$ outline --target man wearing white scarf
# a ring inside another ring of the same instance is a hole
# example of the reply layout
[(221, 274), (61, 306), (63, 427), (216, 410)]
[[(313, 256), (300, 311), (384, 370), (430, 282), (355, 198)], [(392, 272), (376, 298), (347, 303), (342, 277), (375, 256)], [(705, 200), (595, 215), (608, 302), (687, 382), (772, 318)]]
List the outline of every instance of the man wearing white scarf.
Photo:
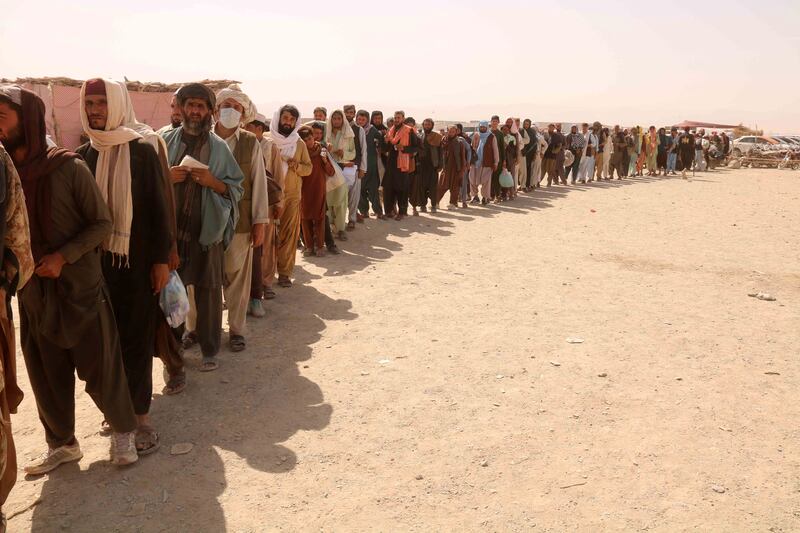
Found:
[(169, 260), (173, 247), (172, 230), (164, 189), (164, 167), (156, 150), (162, 144), (147, 126), (136, 122), (127, 88), (123, 83), (108, 80), (94, 79), (84, 83), (81, 89), (81, 121), (90, 142), (77, 149), (93, 173), (102, 197), (108, 205), (111, 215), (113, 232), (103, 243), (102, 269), (110, 294), (120, 340), (123, 362), (137, 420), (136, 447), (140, 456), (154, 452), (159, 448), (159, 437), (150, 423), (149, 413), (152, 394), (152, 362), (155, 349), (155, 333), (159, 317), (158, 294), (166, 285), (169, 275)]
[(256, 135), (241, 128), (242, 124), (248, 124), (256, 117), (256, 109), (249, 97), (234, 84), (217, 93), (215, 133), (226, 142), (244, 175), (243, 187), (244, 192), (239, 202), (239, 217), (233, 238), (224, 255), (224, 282), (223, 289), (228, 309), (229, 343), (232, 352), (242, 351), (245, 347), (244, 334), (248, 303), (253, 316), (264, 316), (260, 298), (250, 302), (251, 285), (254, 254), (256, 248), (260, 253), (264, 238), (266, 225), (269, 221), (266, 173), (262, 150)]
[(299, 121), (300, 116), (299, 111), (295, 106), (287, 104), (275, 111), (270, 126), (270, 136), (272, 143), (272, 160), (276, 162), (269, 170), (282, 190), (283, 198), (276, 206), (279, 224), (274, 256), (265, 248), (263, 268), (266, 286), (270, 286), (277, 269), (279, 287), (292, 287), (291, 277), (295, 262), (300, 229), (300, 202), (303, 177), (310, 175), (312, 168), (311, 160), (305, 143), (299, 136), (297, 132), (301, 125)]

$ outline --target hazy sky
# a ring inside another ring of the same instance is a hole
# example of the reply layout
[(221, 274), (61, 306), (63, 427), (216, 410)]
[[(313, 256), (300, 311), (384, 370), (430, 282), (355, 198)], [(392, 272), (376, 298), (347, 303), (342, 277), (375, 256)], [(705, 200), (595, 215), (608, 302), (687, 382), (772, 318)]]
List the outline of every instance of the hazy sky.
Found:
[(54, 0), (0, 0), (0, 77), (65, 76), (82, 79), (96, 76), (145, 81), (182, 82), (206, 78), (242, 80), (244, 88), (267, 116), (281, 103), (296, 103), (307, 116), (316, 104), (338, 107), (346, 103), (387, 112), (401, 108), (416, 117), (468, 120), (511, 115), (542, 121), (666, 124), (685, 119), (756, 125), (772, 133), (800, 133), (800, 0), (667, 0), (663, 1), (583, 0), (541, 2), (528, 0), (436, 2), (432, 0), (325, 2), (314, 0), (288, 1), (85, 0), (79, 3)]

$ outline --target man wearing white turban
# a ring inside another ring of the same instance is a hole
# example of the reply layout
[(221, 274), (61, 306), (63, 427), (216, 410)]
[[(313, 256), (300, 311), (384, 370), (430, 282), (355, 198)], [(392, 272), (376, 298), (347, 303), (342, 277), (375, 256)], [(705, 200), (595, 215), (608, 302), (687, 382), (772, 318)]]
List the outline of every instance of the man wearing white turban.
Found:
[[(156, 149), (163, 141), (144, 125), (136, 122), (129, 94), (124, 83), (93, 78), (84, 83), (81, 92), (80, 116), (83, 128), (90, 141), (77, 149), (93, 173), (102, 197), (111, 212), (112, 232), (102, 244), (102, 272), (108, 287), (118, 331), (126, 377), (138, 424), (135, 438), (137, 454), (144, 455), (156, 451), (160, 444), (158, 435), (150, 423), (149, 413), (152, 396), (152, 364), (155, 348), (155, 334), (159, 316), (158, 293), (166, 286), (169, 276), (169, 260), (172, 249), (172, 231), (164, 188), (164, 168)], [(150, 144), (140, 132), (149, 133)]]
[[(228, 309), (229, 345), (233, 352), (245, 350), (245, 325), (250, 295), (254, 249), (262, 246), (269, 217), (269, 211), (265, 165), (261, 146), (255, 135), (241, 128), (254, 120), (257, 112), (250, 99), (235, 83), (217, 93), (215, 115), (215, 133), (225, 141), (233, 154), (244, 176), (243, 186), (244, 191), (239, 203), (239, 218), (233, 238), (224, 255), (224, 294)], [(262, 301), (257, 300), (259, 308)]]
[[(272, 143), (272, 160), (278, 162), (270, 170), (284, 193), (282, 199), (277, 205), (279, 225), (274, 257), (265, 250), (264, 273), (265, 278), (273, 279), (276, 268), (278, 275), (278, 285), (287, 288), (292, 286), (291, 277), (295, 263), (301, 222), (300, 215), (300, 205), (302, 185), (302, 178), (312, 173), (312, 163), (305, 142), (299, 137), (298, 130), (301, 126), (299, 110), (295, 106), (287, 104), (276, 110), (270, 124), (270, 136)], [(271, 281), (264, 284), (269, 286)]]

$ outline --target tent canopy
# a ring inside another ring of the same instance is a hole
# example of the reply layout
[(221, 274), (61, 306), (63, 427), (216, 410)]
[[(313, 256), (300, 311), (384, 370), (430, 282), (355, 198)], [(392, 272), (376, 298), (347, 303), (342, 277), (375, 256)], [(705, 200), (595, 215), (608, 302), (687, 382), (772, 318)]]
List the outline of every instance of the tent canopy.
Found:
[(686, 120), (678, 124), (674, 125), (674, 127), (681, 128), (689, 127), (694, 129), (699, 128), (726, 129), (732, 129), (741, 127), (741, 125), (729, 125), (695, 121), (686, 121)]

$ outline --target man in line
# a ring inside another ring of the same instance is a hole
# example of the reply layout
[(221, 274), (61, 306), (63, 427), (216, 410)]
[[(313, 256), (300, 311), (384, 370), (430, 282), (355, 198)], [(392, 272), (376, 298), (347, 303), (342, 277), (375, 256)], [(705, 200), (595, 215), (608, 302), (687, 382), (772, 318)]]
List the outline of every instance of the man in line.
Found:
[(538, 149), (539, 136), (534, 128), (530, 119), (525, 119), (522, 128), (529, 142), (523, 148), (521, 154), (525, 161), (521, 163), (525, 167), (526, 177), (524, 184), (524, 191), (529, 192), (537, 186), (539, 177), (534, 171), (533, 165)]
[(256, 119), (246, 126), (247, 130), (255, 134), (260, 144), (265, 165), (265, 172), (268, 178), (268, 191), (272, 185), (272, 193), (268, 192), (269, 214), (262, 246), (253, 250), (253, 272), (251, 284), (251, 297), (248, 314), (258, 318), (265, 316), (265, 312), (261, 303), (262, 298), (268, 300), (276, 297), (273, 287), (277, 262), (277, 241), (282, 191), (279, 186), (280, 166), (280, 154), (273, 150), (273, 142), (269, 126), (269, 122), (264, 115), (257, 113)]
[(188, 348), (199, 342), (203, 358), (200, 370), (206, 372), (215, 370), (219, 367), (216, 357), (220, 349), (222, 320), (222, 290), (224, 278), (224, 251), (231, 243), (238, 220), (238, 204), (243, 192), (243, 175), (227, 144), (211, 130), (212, 118), (216, 102), (215, 94), (203, 84), (191, 83), (178, 90), (177, 97), (183, 116), (183, 125), (163, 135), (168, 148), (171, 174), (175, 189), (177, 220), (178, 250), (180, 258), (179, 276), (190, 291), (192, 306), (185, 326), (184, 347)]
[(171, 114), (170, 119), (170, 123), (164, 126), (156, 132), (159, 135), (166, 132), (177, 128), (181, 126), (182, 121), (182, 117), (180, 107), (177, 102), (177, 98), (175, 94), (173, 94), (170, 101)]
[(536, 137), (538, 145), (533, 160), (532, 187), (537, 188), (541, 187), (540, 183), (543, 177), (543, 158), (549, 143), (545, 135), (541, 132), (537, 132), (535, 126), (533, 129), (536, 133)]
[(496, 115), (491, 117), (490, 123), (491, 131), (494, 136), (500, 156), (496, 162), (496, 166), (492, 173), (491, 184), (491, 189), (490, 196), (494, 202), (499, 202), (502, 195), (499, 178), (504, 166), (506, 150), (505, 137), (499, 126), (500, 121), (499, 116)]
[[(607, 177), (608, 159), (610, 155), (607, 150), (608, 138), (608, 132), (607, 128), (603, 128), (601, 122), (595, 121), (592, 127), (593, 132), (597, 135), (598, 142), (594, 168), (589, 170), (591, 177), (597, 181), (601, 180), (605, 177)], [(604, 174), (604, 169), (607, 173)]]
[[(463, 140), (458, 133), (458, 129), (455, 125), (451, 125), (448, 129), (448, 139), (445, 157), (444, 170), (445, 184), (448, 186), (450, 194), (448, 209), (451, 210), (458, 207), (458, 196), (462, 183), (466, 166), (466, 158), (464, 150)], [(466, 208), (466, 201), (462, 202)]]
[[(0, 144), (0, 180), (5, 194), (0, 202), (0, 322), (0, 358), (0, 415), (2, 419), (0, 426), (0, 532), (6, 524), (2, 509), (17, 479), (17, 459), (11, 425), (10, 414), (16, 413), (23, 396), (16, 379), (16, 354), (15, 331), (11, 303), (16, 291), (24, 286), (33, 274), (34, 264), (30, 248), (30, 235), (24, 195), (19, 177), (9, 155)], [(6, 120), (0, 110), (0, 140), (6, 142), (5, 130)]]
[(300, 230), (300, 202), (302, 186), (302, 178), (310, 174), (312, 167), (305, 142), (299, 137), (297, 131), (301, 125), (299, 121), (299, 111), (295, 106), (287, 104), (276, 111), (271, 122), (271, 135), (274, 147), (280, 160), (280, 175), (283, 181), (279, 183), (283, 192), (282, 207), (281, 205), (277, 250), (278, 285), (287, 288), (292, 286), (291, 277), (296, 259), (297, 246)]
[(442, 157), (441, 153), (442, 135), (434, 131), (434, 121), (427, 117), (423, 122), (423, 132), (420, 138), (421, 148), (418, 155), (418, 172), (415, 182), (415, 189), (412, 194), (413, 214), (418, 216), (418, 209), (423, 212), (427, 212), (427, 203), (430, 199), (432, 213), (436, 213), (438, 206), (438, 180), (442, 165)]
[(333, 165), (328, 157), (327, 150), (318, 142), (314, 138), (311, 127), (303, 126), (298, 131), (298, 135), (306, 144), (312, 164), (312, 172), (302, 180), (301, 213), (302, 234), (305, 245), (304, 255), (315, 255), (320, 258), (326, 255), (324, 247), (325, 228), (326, 195), (327, 177), (335, 175)]
[(611, 157), (610, 170), (609, 177), (613, 180), (615, 171), (617, 175), (617, 180), (620, 180), (627, 176), (627, 171), (628, 163), (625, 156), (627, 152), (627, 147), (625, 135), (619, 125), (615, 125), (613, 129), (612, 139), (613, 147), (613, 151)]
[(337, 236), (339, 240), (346, 241), (347, 237), (345, 229), (347, 225), (348, 191), (353, 187), (353, 183), (358, 180), (356, 160), (356, 153), (355, 142), (356, 134), (345, 117), (342, 111), (337, 109), (332, 112), (326, 125), (326, 146), (329, 153), (342, 171), (342, 176), (345, 181), (345, 188), (338, 186), (330, 189), (326, 196), (329, 217), (337, 229)]
[(569, 178), (571, 173), (572, 178), (572, 184), (578, 183), (578, 172), (585, 147), (585, 142), (583, 134), (578, 132), (577, 125), (573, 125), (567, 138), (567, 146), (569, 150), (574, 156), (572, 164), (566, 167), (566, 171), (565, 178)]
[[(40, 475), (53, 470), (62, 464), (80, 460), (83, 455), (75, 435), (74, 373), (86, 382), (86, 390), (101, 411), (114, 433), (111, 439), (111, 461), (118, 466), (138, 461), (135, 443), (136, 420), (123, 364), (110, 296), (103, 278), (99, 247), (110, 236), (112, 229), (110, 214), (90, 171), (78, 155), (64, 150), (47, 148), (44, 103), (36, 94), (16, 86), (0, 86), (0, 137), (18, 171), (26, 199), (35, 274), (19, 293), (20, 341), (48, 447), (47, 453), (23, 469), (30, 475)], [(41, 203), (40, 198), (51, 198), (49, 203)]]
[(359, 203), (357, 221), (362, 222), (369, 217), (369, 208), (371, 204), (375, 216), (379, 219), (385, 219), (379, 197), (380, 178), (379, 173), (379, 164), (383, 135), (370, 121), (370, 114), (364, 110), (359, 110), (356, 119), (357, 124), (363, 131), (366, 139), (363, 151), (366, 157), (366, 164), (364, 176), (361, 185), (361, 198)]
[(678, 153), (677, 151), (678, 127), (672, 127), (670, 133), (667, 137), (666, 141), (667, 161), (665, 175), (676, 174), (677, 159)]
[[(556, 186), (558, 184), (561, 173), (558, 168), (560, 159), (559, 157), (563, 151), (565, 142), (564, 138), (556, 129), (555, 124), (548, 124), (548, 130), (549, 136), (548, 145), (543, 156), (542, 178), (547, 177), (547, 186), (551, 187), (554, 177)], [(564, 176), (561, 181), (565, 186), (567, 182)]]
[(159, 436), (151, 424), (149, 414), (152, 396), (152, 364), (155, 346), (155, 333), (160, 311), (157, 295), (166, 286), (169, 276), (168, 262), (172, 246), (171, 237), (172, 233), (163, 186), (163, 171), (156, 149), (135, 130), (137, 126), (126, 84), (93, 78), (82, 85), (80, 117), (84, 132), (91, 141), (76, 149), (93, 173), (102, 197), (108, 206), (113, 226), (112, 234), (102, 243), (102, 269), (111, 297), (128, 385), (138, 424), (136, 432), (136, 449), (140, 456), (155, 452), (160, 446)]
[(348, 193), (348, 218), (347, 231), (355, 230), (358, 219), (358, 208), (361, 198), (361, 191), (363, 178), (366, 174), (367, 162), (366, 137), (364, 129), (355, 123), (356, 109), (354, 105), (345, 105), (343, 108), (344, 115), (353, 130), (356, 152), (355, 167), (356, 165), (356, 179), (349, 188)]
[[(331, 176), (326, 176), (326, 183), (325, 197), (326, 209), (326, 213), (324, 219), (324, 237), (325, 245), (329, 253), (336, 255), (341, 254), (335, 242), (327, 213), (327, 198), (330, 191), (328, 191), (328, 186)], [(325, 124), (321, 123), (318, 121), (311, 122), (311, 130), (314, 141), (324, 147), (323, 143), (324, 141)], [(327, 157), (330, 161), (330, 153), (328, 152)]]
[(683, 134), (679, 136), (677, 141), (678, 159), (679, 159), (682, 171), (682, 178), (687, 180), (687, 172), (692, 166), (693, 161), (695, 157), (695, 148), (696, 140), (694, 135), (690, 131), (690, 127), (686, 126)]
[(469, 141), (464, 133), (462, 124), (458, 123), (456, 126), (458, 134), (457, 137), (458, 142), (462, 145), (462, 149), (464, 158), (462, 169), (460, 196), (461, 196), (461, 205), (464, 209), (468, 208), (468, 202), (470, 199), (470, 187), (469, 176), (473, 152), (470, 141)]
[(320, 122), (324, 124), (327, 119), (327, 108), (320, 106), (314, 109), (313, 114), (314, 120)]
[[(492, 175), (500, 159), (500, 154), (495, 135), (488, 130), (489, 122), (483, 121), (479, 123), (479, 130), (473, 135), (472, 148), (476, 153), (476, 158), (472, 165), (469, 178), (472, 200), (473, 204), (487, 205), (491, 199)], [(478, 197), (480, 187), (480, 199)]]
[[(254, 134), (242, 129), (240, 125), (249, 123), (256, 117), (256, 110), (250, 99), (235, 83), (216, 94), (217, 107), (215, 111), (216, 121), (214, 132), (225, 141), (233, 154), (244, 178), (242, 183), (243, 193), (238, 205), (239, 217), (232, 240), (224, 255), (224, 295), (228, 310), (229, 344), (231, 351), (238, 352), (245, 349), (246, 317), (250, 303), (254, 250), (262, 248), (269, 219), (269, 209), (265, 163), (260, 143)], [(254, 314), (263, 314), (263, 309), (256, 308)], [(254, 304), (261, 307), (259, 298)]]
[(598, 136), (599, 128), (599, 123), (595, 123), (592, 130), (590, 132), (588, 123), (582, 123), (582, 136), (584, 141), (584, 145), (579, 165), (578, 174), (578, 180), (581, 184), (593, 181), (595, 165), (595, 158), (599, 145), (599, 140)]
[[(266, 314), (262, 303), (262, 299), (273, 299), (275, 295), (272, 285), (274, 274), (269, 280), (269, 286), (265, 285), (263, 266), (265, 262), (264, 256), (269, 254), (271, 258), (271, 264), (275, 264), (275, 246), (277, 238), (277, 216), (275, 205), (280, 201), (282, 193), (273, 177), (271, 169), (276, 165), (273, 161), (272, 141), (269, 132), (268, 120), (263, 114), (257, 113), (255, 119), (245, 125), (245, 129), (255, 135), (261, 148), (267, 179), (268, 205), (268, 220), (265, 226), (264, 238), (262, 246), (253, 248), (253, 261), (250, 294), (250, 301), (248, 307), (248, 315), (258, 318), (263, 318)], [(273, 187), (270, 193), (270, 186)]]
[(384, 211), (388, 217), (391, 213), (395, 214), (395, 220), (400, 221), (407, 215), (408, 206), (409, 174), (414, 171), (413, 150), (418, 143), (416, 135), (412, 127), (405, 124), (405, 111), (395, 111), (394, 116), (394, 122), (391, 128), (385, 133), (385, 140), (389, 151), (383, 185), (384, 193)]

